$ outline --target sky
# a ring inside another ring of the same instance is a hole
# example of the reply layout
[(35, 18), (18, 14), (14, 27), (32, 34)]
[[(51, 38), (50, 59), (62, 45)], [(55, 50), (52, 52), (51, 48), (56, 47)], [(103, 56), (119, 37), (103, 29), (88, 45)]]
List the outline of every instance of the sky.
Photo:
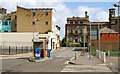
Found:
[[(113, 4), (117, 3), (117, 0), (101, 0), (99, 3), (99, 0), (95, 1), (93, 0), (89, 1), (91, 0), (63, 0), (65, 1), (61, 0), (48, 0), (50, 1), (46, 0), (47, 1), (43, 0), (23, 0), (25, 1), (21, 0), (0, 0), (0, 6), (6, 8), (8, 13), (15, 11), (16, 11), (16, 6), (21, 6), (27, 8), (43, 8), (41, 7), (48, 8), (55, 8), (56, 12), (56, 24), (58, 24), (61, 28), (61, 37), (59, 38), (63, 39), (65, 36), (65, 25), (67, 21), (66, 22), (67, 17), (77, 16), (82, 17), (84, 17), (85, 13), (84, 15), (85, 11), (87, 11), (90, 18), (89, 17), (90, 21), (98, 22), (97, 21), (103, 22), (104, 21), (108, 21), (109, 10), (107, 9), (112, 8), (113, 8)], [(105, 2), (106, 1), (108, 2)]]

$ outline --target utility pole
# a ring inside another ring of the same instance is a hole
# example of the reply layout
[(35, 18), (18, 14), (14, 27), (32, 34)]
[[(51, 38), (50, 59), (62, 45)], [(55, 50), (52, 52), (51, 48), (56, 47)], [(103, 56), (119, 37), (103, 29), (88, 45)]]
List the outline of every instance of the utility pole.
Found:
[(117, 30), (119, 34), (119, 26), (120, 28), (119, 23), (120, 23), (119, 20), (119, 14), (120, 8), (119, 10), (120, 6), (120, 2), (119, 0), (118, 4), (113, 4), (115, 8), (116, 6), (118, 9), (118, 25)]
[[(119, 19), (120, 15), (120, 12), (119, 14), (120, 10), (119, 7), (120, 9), (120, 2), (119, 0), (118, 4), (113, 4), (113, 6), (118, 8), (118, 24), (117, 29), (118, 33), (118, 41), (119, 39), (120, 29), (120, 20), (119, 22), (120, 18)], [(118, 52), (120, 49), (120, 45), (119, 40), (118, 42)]]
[(99, 20), (98, 23), (98, 39), (99, 41), (98, 46), (99, 51), (100, 49), (100, 31), (99, 24)]
[(89, 51), (89, 60), (91, 60), (91, 21), (90, 24), (90, 33), (89, 31), (90, 37), (90, 39), (89, 48), (90, 46)]

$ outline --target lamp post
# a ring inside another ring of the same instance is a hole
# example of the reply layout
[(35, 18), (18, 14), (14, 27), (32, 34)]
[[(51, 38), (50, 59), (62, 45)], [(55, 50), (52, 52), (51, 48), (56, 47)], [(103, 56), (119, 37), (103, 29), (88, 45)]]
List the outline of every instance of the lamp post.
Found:
[(100, 30), (99, 25), (100, 25), (98, 20), (98, 38), (99, 42), (98, 43), (98, 48), (100, 52)]
[[(33, 40), (32, 38), (33, 46), (33, 54), (32, 58), (34, 58), (34, 30), (33, 32)], [(35, 22), (40, 21), (40, 19), (35, 19)], [(37, 28), (36, 33), (38, 31), (38, 27), (35, 28)], [(36, 23), (35, 24), (36, 26)]]
[(113, 4), (113, 6), (118, 8), (118, 34), (119, 32), (119, 27), (120, 29), (119, 22), (120, 24), (119, 19), (119, 13), (120, 9), (119, 11), (120, 6), (120, 2), (119, 0), (118, 4)]
[(84, 43), (83, 48), (83, 56), (85, 52), (85, 46), (86, 40), (87, 30), (85, 25), (83, 28), (83, 39)]
[(90, 37), (89, 49), (89, 53), (90, 57), (89, 55), (89, 60), (91, 60), (91, 21), (90, 24), (90, 29), (89, 33)]
[[(118, 28), (117, 26), (118, 36), (118, 40), (119, 40), (119, 36), (120, 30), (119, 31), (120, 27), (120, 20), (119, 22), (120, 18), (119, 17), (120, 17), (119, 13), (120, 15), (119, 11), (120, 13), (120, 8), (119, 10), (120, 6), (120, 2), (119, 0), (118, 4), (113, 4), (113, 6), (118, 8)], [(120, 49), (119, 41), (118, 42), (118, 52)]]

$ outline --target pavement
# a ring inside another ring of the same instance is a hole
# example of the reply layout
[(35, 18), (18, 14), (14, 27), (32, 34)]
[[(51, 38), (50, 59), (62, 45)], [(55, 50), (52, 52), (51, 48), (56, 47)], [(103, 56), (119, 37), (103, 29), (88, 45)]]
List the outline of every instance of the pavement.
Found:
[(0, 55), (0, 60), (3, 59), (8, 59), (21, 58), (27, 58), (32, 57), (33, 52), (32, 54), (32, 52), (28, 53), (19, 54), (9, 55)]
[[(19, 54), (7, 55), (0, 55), (0, 60), (3, 59), (9, 59), (22, 58), (29, 58), (33, 56), (33, 53), (31, 52), (27, 53), (23, 53)], [(60, 49), (52, 50), (51, 53), (54, 53), (55, 52), (64, 50), (66, 48), (61, 47)]]
[(120, 62), (120, 57), (108, 56), (107, 55), (107, 59), (106, 63), (109, 68), (114, 72), (120, 72), (120, 65), (119, 67), (120, 63), (119, 60)]
[(60, 72), (112, 72), (106, 65), (106, 64), (101, 61), (96, 57), (93, 57), (93, 55), (90, 61), (89, 56), (89, 54), (87, 53), (85, 53), (84, 56), (81, 56), (79, 53), (79, 56), (76, 60), (74, 57), (72, 58), (68, 61), (67, 62), (68, 65)]

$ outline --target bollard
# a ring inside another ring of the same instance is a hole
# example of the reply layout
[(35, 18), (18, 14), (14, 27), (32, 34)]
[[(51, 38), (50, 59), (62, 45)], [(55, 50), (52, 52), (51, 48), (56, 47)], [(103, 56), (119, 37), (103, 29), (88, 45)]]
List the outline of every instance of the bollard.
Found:
[(110, 51), (108, 51), (108, 57), (110, 55)]
[(75, 60), (78, 59), (78, 54), (79, 53), (75, 52)]
[(103, 61), (105, 64), (106, 60), (106, 55), (104, 51), (103, 53)]

